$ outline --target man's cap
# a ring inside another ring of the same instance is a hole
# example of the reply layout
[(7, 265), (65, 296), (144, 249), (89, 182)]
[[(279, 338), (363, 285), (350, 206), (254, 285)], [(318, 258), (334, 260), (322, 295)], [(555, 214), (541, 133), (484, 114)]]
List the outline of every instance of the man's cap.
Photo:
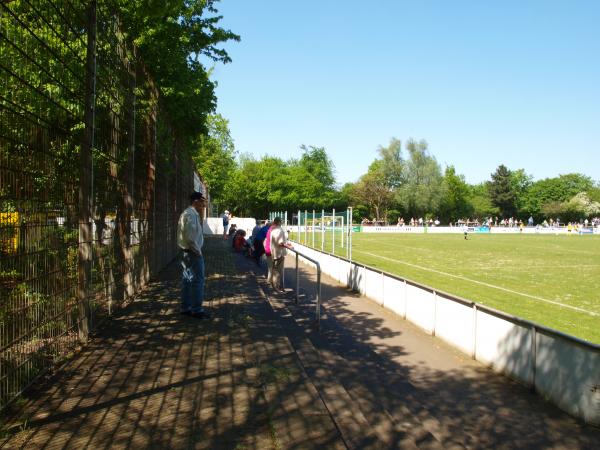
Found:
[(277, 224), (281, 224), (282, 221), (280, 217), (275, 217), (275, 220), (274, 218), (273, 223)]
[(201, 200), (205, 198), (203, 194), (200, 192), (194, 191), (190, 196), (191, 203), (197, 200)]

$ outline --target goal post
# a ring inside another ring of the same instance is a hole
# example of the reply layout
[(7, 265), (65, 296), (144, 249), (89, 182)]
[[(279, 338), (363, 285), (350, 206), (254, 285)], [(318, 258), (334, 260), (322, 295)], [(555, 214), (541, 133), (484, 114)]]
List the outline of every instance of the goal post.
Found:
[[(349, 256), (351, 251), (349, 247), (351, 240), (352, 225), (351, 220), (352, 215), (351, 208), (347, 208), (340, 211), (334, 209), (327, 211), (323, 209), (320, 211), (306, 209), (302, 210), (298, 209), (288, 216), (288, 212), (271, 212), (268, 217), (272, 220), (276, 215), (286, 219), (291, 216), (291, 221), (284, 221), (290, 225), (286, 228), (291, 234), (292, 238), (301, 244), (336, 254), (336, 246), (338, 255)], [(340, 253), (340, 249), (345, 249), (346, 252)]]

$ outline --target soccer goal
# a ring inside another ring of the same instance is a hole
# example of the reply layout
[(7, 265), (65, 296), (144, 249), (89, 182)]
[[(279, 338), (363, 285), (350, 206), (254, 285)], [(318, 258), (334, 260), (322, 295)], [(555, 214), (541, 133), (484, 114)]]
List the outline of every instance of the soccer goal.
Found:
[[(295, 213), (281, 212), (272, 212), (268, 215), (271, 220), (276, 216), (282, 217), (285, 228), (291, 238), (301, 244), (317, 249), (339, 255), (345, 253), (346, 257), (351, 258), (352, 226), (351, 227), (352, 208), (350, 207), (345, 210), (339, 211), (334, 210), (328, 211), (323, 210), (319, 211), (313, 210), (299, 210)], [(345, 249), (340, 252), (340, 248)]]

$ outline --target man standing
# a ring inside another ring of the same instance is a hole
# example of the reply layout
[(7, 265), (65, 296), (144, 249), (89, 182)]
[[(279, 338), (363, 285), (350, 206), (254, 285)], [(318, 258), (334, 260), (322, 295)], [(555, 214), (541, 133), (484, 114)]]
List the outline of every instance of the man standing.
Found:
[(281, 226), (281, 217), (276, 217), (271, 228), (270, 237), (270, 246), (272, 261), (272, 281), (271, 281), (273, 288), (276, 292), (284, 292), (283, 285), (283, 273), (285, 256), (287, 252), (287, 248), (292, 248), (292, 244), (288, 243), (284, 231)]
[(266, 229), (264, 233), (262, 233), (263, 227), (257, 219), (255, 228), (252, 230), (252, 243), (254, 251), (253, 250), (253, 255), (255, 259), (257, 265), (260, 265), (260, 261), (261, 257), (264, 252), (263, 242), (266, 235)]
[(230, 214), (228, 210), (225, 210), (223, 216), (222, 215), (223, 229), (223, 239), (226, 240), (228, 239), (228, 230), (229, 224)]
[(201, 192), (193, 192), (190, 196), (190, 206), (183, 211), (179, 218), (177, 232), (177, 244), (183, 253), (181, 262), (182, 270), (181, 314), (187, 315), (198, 318), (209, 318), (202, 306), (204, 295), (204, 283), (205, 279), (204, 268), (204, 261), (202, 251), (203, 239), (202, 215), (207, 202)]

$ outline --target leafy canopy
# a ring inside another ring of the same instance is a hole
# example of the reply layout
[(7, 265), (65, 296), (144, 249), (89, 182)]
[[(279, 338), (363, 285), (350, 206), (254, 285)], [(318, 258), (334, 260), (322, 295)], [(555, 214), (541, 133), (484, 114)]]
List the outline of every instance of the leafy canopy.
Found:
[(216, 98), (214, 91), (214, 82), (210, 81), (207, 70), (201, 60), (205, 56), (209, 61), (227, 63), (231, 61), (226, 51), (218, 46), (230, 40), (239, 41), (240, 37), (229, 30), (221, 29), (218, 24), (222, 17), (217, 14), (216, 0), (117, 0), (124, 27), (129, 37), (137, 47), (149, 73), (153, 78), (160, 91), (163, 103), (180, 137), (189, 143), (200, 133), (207, 131), (205, 125), (207, 114), (215, 110)]

